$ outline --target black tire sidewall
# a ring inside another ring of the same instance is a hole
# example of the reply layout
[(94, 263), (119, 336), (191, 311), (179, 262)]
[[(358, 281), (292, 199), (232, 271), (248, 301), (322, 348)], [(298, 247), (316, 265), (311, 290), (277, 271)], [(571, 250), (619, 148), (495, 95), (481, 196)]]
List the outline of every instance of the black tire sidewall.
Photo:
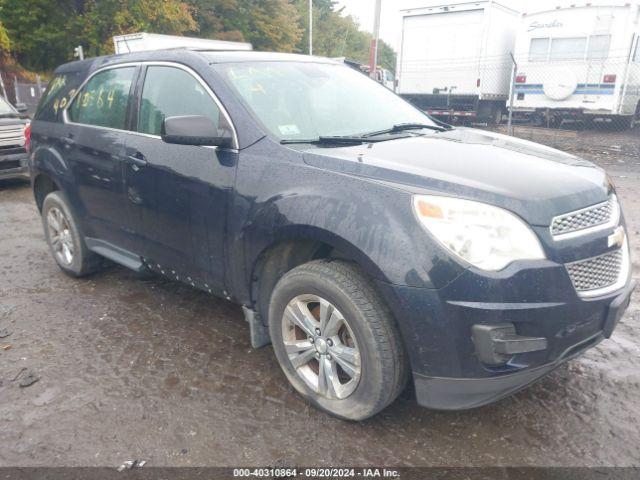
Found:
[[(338, 286), (319, 275), (309, 272), (301, 272), (289, 277), (285, 276), (277, 285), (271, 298), (269, 313), (269, 329), (275, 353), (287, 378), (295, 389), (311, 403), (337, 417), (352, 420), (362, 420), (371, 416), (384, 407), (384, 376), (380, 359), (381, 354), (375, 341), (375, 337), (367, 321), (366, 316), (348, 294)], [(285, 350), (282, 335), (282, 324), (285, 307), (295, 296), (309, 294), (320, 296), (334, 305), (347, 320), (354, 334), (361, 357), (361, 376), (355, 391), (346, 399), (327, 399), (313, 392), (298, 375), (292, 365)]]

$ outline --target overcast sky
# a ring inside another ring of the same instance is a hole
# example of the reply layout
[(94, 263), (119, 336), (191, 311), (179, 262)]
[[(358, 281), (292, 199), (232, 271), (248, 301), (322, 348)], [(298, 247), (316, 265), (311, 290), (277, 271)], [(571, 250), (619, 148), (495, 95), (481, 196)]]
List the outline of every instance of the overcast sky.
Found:
[[(388, 43), (397, 51), (399, 47), (400, 37), (401, 18), (399, 13), (400, 9), (414, 8), (436, 3), (432, 0), (382, 0), (381, 29), (381, 38)], [(352, 15), (358, 19), (362, 29), (369, 31), (373, 30), (375, 0), (338, 0), (337, 5), (345, 7), (345, 12)], [(561, 5), (568, 5), (582, 2), (574, 0), (504, 0), (503, 4), (520, 11), (527, 12), (532, 12)], [(442, 0), (438, 5), (445, 5), (449, 3), (463, 3), (459, 2)], [(584, 4), (589, 0), (584, 0)]]

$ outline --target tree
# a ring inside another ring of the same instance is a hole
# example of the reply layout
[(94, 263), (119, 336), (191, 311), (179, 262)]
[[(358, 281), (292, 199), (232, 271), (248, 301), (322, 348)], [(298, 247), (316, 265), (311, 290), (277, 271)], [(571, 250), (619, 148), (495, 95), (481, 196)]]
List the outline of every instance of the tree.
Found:
[(145, 30), (177, 34), (197, 30), (197, 25), (191, 15), (191, 8), (184, 2), (177, 0), (31, 0), (0, 0), (0, 17), (9, 36), (13, 42), (12, 51), (23, 66), (39, 71), (48, 70), (71, 59), (74, 46), (82, 45), (89, 56), (112, 52), (111, 36)]
[[(249, 42), (258, 50), (306, 53), (308, 42), (308, 0), (0, 0), (0, 50), (8, 50), (26, 68), (38, 71), (46, 71), (72, 59), (73, 48), (81, 44), (88, 56), (113, 53), (111, 36), (141, 31)], [(314, 53), (331, 57), (347, 57), (364, 63), (368, 62), (371, 34), (360, 31), (355, 18), (342, 15), (343, 10), (337, 9), (333, 0), (313, 0), (314, 16)], [(382, 41), (379, 50), (379, 63), (392, 71), (395, 63), (395, 53)]]
[(1, 21), (0, 24), (0, 56), (7, 55), (10, 50), (11, 43), (10, 42), (8, 34)]
[(180, 35), (186, 32), (197, 30), (198, 26), (191, 14), (191, 8), (184, 2), (173, 0), (89, 0), (87, 4), (85, 13), (79, 16), (76, 21), (82, 40), (79, 44), (83, 44), (88, 55), (97, 55), (113, 53), (111, 38), (115, 35), (144, 31), (158, 32), (168, 34)]
[(0, 0), (0, 15), (5, 29), (12, 42), (12, 52), (20, 63), (28, 69), (45, 70), (68, 60), (72, 47), (69, 43), (68, 21), (70, 17), (75, 17), (75, 12), (70, 7), (69, 2), (54, 0)]
[(294, 50), (302, 35), (300, 20), (297, 9), (286, 0), (189, 0), (189, 4), (193, 10), (196, 21), (199, 25), (199, 37), (251, 42), (256, 50), (264, 50), (289, 52)]

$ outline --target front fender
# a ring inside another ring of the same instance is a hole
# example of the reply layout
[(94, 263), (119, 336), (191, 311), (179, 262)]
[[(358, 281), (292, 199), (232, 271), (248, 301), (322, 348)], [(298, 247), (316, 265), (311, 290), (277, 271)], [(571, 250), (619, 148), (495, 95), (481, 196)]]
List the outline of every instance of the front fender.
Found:
[(410, 193), (386, 184), (361, 177), (317, 168), (304, 163), (299, 152), (272, 145), (275, 151), (264, 154), (264, 143), (259, 154), (242, 153), (238, 167), (236, 194), (231, 211), (229, 257), (243, 265), (239, 280), (242, 285), (233, 284), (245, 291), (250, 284), (253, 269), (262, 252), (280, 241), (296, 239), (318, 241), (329, 245), (356, 262), (371, 276), (385, 283), (424, 288), (439, 288), (449, 283), (463, 272), (464, 268), (443, 251), (416, 221), (412, 210)]

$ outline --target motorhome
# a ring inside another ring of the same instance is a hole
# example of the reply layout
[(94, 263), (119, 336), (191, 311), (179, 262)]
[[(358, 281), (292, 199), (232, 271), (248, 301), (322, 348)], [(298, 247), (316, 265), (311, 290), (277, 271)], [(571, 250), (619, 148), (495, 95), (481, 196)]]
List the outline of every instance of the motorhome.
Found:
[(494, 123), (499, 122), (506, 109), (506, 102), (509, 97), (513, 65), (510, 54), (514, 50), (516, 32), (520, 14), (504, 4), (490, 0), (446, 4), (425, 1), (419, 3), (422, 7), (402, 11), (402, 38), (397, 70), (398, 82), (397, 92), (423, 110), (432, 115), (448, 121), (465, 120)]
[(516, 116), (527, 119), (544, 126), (558, 126), (567, 121), (581, 121), (587, 123), (595, 121), (614, 122), (621, 127), (631, 127), (640, 115), (640, 47), (637, 42), (640, 32), (640, 5), (636, 3), (610, 1), (606, 3), (593, 2), (524, 15), (516, 41), (516, 57), (518, 67), (513, 95), (514, 112)]

